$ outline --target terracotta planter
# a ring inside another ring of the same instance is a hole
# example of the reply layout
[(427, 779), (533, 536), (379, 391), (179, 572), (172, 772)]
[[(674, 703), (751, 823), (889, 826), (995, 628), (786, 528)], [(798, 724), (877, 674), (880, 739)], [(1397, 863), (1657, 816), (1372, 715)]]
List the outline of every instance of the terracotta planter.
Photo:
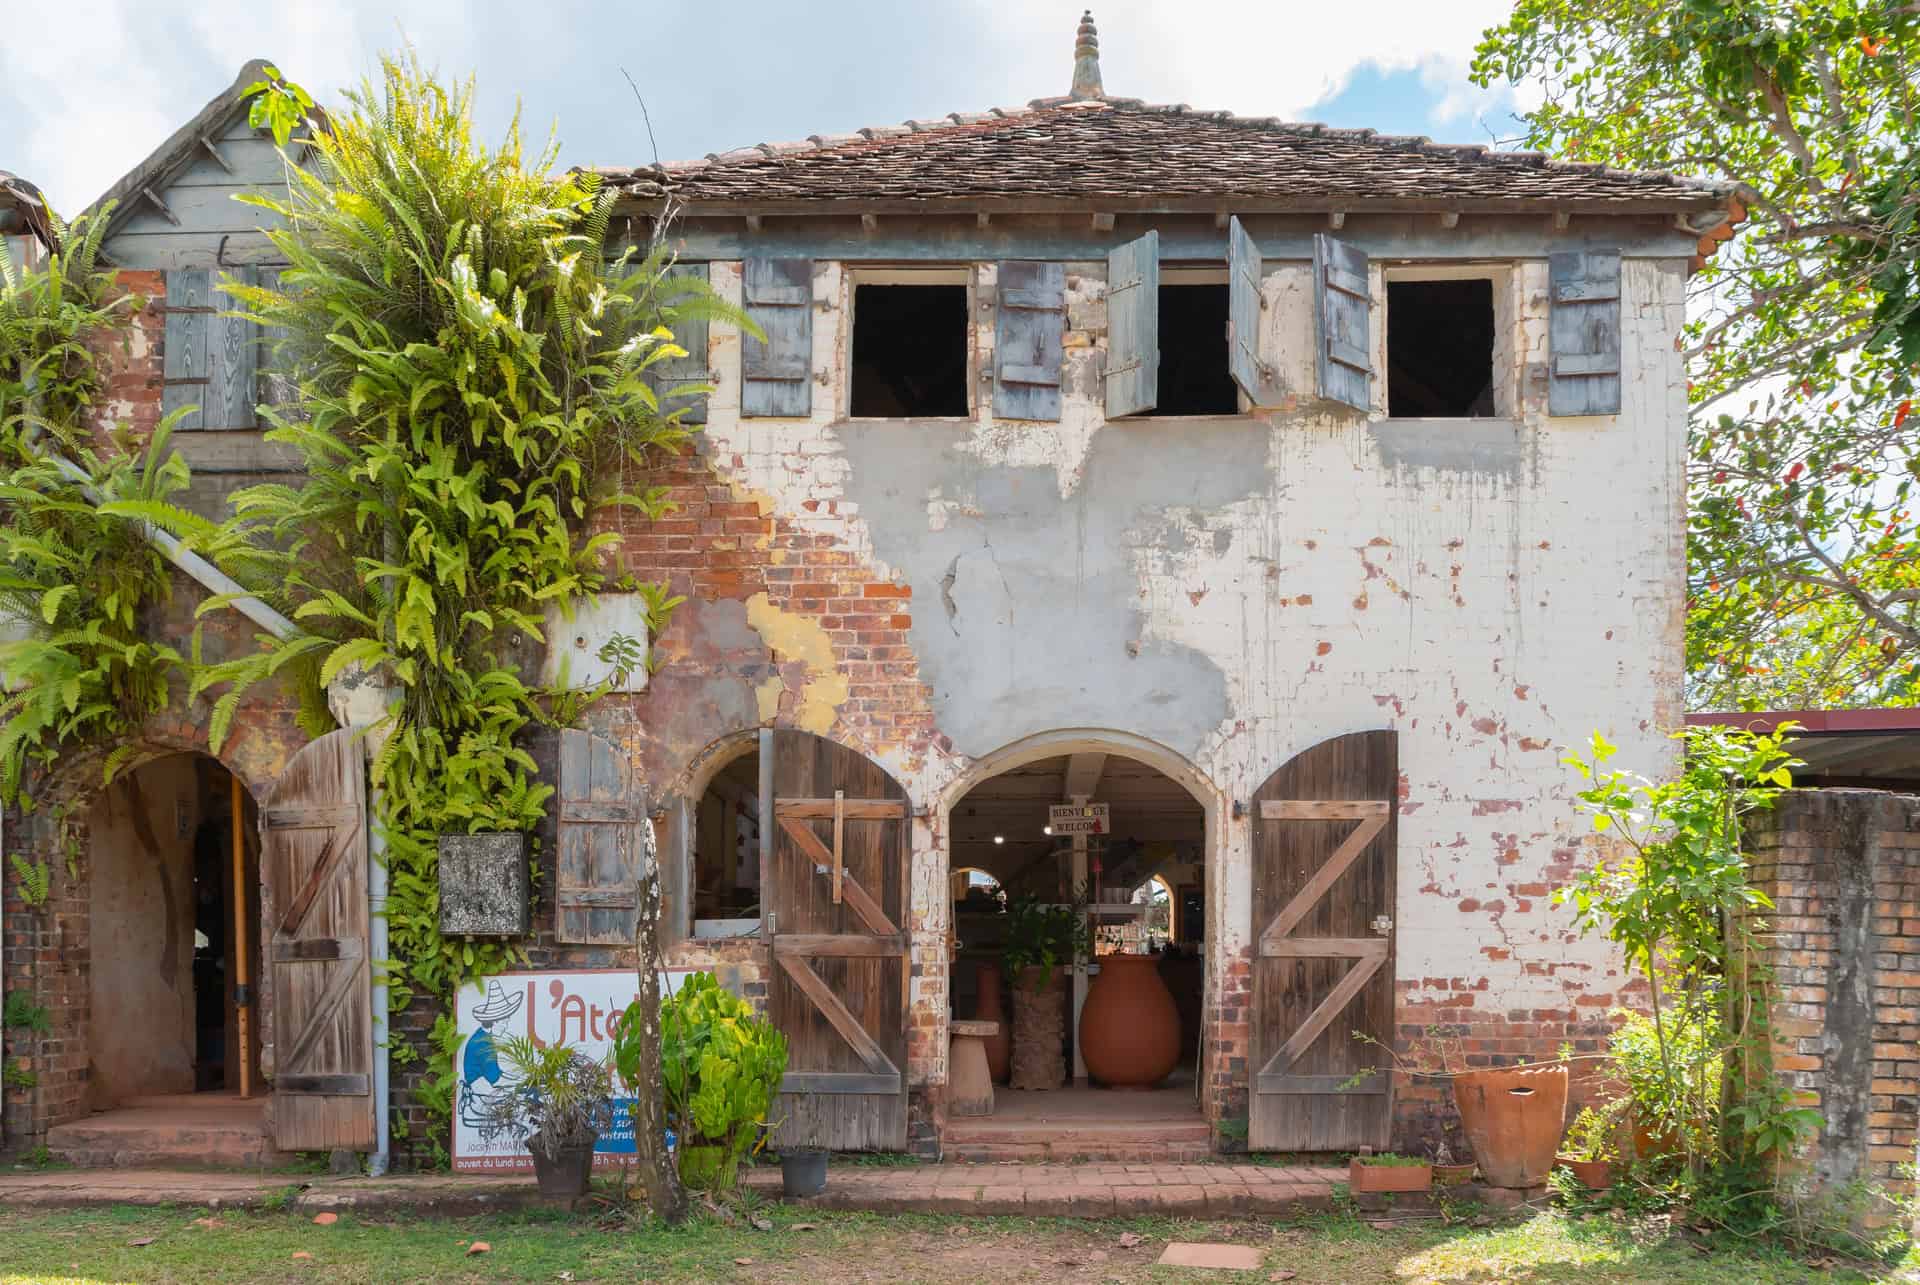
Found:
[(1078, 1030), (1080, 1051), (1090, 1077), (1112, 1088), (1147, 1088), (1163, 1080), (1178, 1064), (1180, 1049), (1180, 1020), (1172, 995), (1158, 971), (1158, 960), (1151, 955), (1103, 955), (1084, 1004)]
[(1433, 1166), (1427, 1164), (1413, 1165), (1368, 1164), (1356, 1157), (1350, 1161), (1348, 1185), (1351, 1194), (1424, 1192), (1431, 1188), (1434, 1175)]
[(1448, 1186), (1461, 1185), (1472, 1181), (1477, 1167), (1474, 1163), (1433, 1165), (1434, 1180), (1437, 1185)]
[(1485, 1181), (1491, 1186), (1510, 1189), (1530, 1188), (1546, 1183), (1565, 1125), (1568, 1078), (1565, 1064), (1492, 1069), (1466, 1073), (1453, 1079), (1453, 1091), (1464, 1131)]
[(1016, 977), (1014, 989), (1014, 1023), (1010, 1086), (1016, 1089), (1051, 1090), (1061, 1088), (1066, 1078), (1064, 1056), (1066, 968), (1054, 968), (1051, 980), (1043, 985), (1041, 968), (1026, 968)]
[(1556, 1156), (1556, 1164), (1567, 1169), (1580, 1184), (1590, 1190), (1604, 1190), (1613, 1186), (1612, 1165), (1607, 1161), (1579, 1160), (1569, 1156)]
[(994, 1083), (1007, 1083), (1011, 1067), (1012, 1032), (1002, 1005), (1002, 976), (999, 966), (984, 961), (977, 966), (975, 980), (977, 993), (974, 1020), (995, 1022), (999, 1026), (995, 1035), (983, 1038), (990, 1076)]

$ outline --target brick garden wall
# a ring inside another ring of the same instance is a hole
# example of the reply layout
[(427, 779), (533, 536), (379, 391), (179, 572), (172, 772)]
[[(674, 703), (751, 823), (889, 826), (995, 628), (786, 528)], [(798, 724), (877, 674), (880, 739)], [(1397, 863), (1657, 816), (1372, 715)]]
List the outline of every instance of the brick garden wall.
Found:
[(1754, 882), (1774, 903), (1765, 955), (1776, 991), (1771, 1017), (1774, 1068), (1822, 1118), (1821, 1132), (1803, 1163), (1814, 1191), (1840, 1196), (1856, 1182), (1910, 1192), (1909, 1167), (1916, 1161), (1916, 1125), (1920, 1112), (1920, 798), (1868, 790), (1828, 789), (1788, 792), (1750, 827), (1749, 844)]

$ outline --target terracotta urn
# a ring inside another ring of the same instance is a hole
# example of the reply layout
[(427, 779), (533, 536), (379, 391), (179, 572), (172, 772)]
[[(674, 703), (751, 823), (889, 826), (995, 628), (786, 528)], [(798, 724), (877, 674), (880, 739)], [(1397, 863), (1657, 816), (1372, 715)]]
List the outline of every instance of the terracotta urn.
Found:
[(975, 977), (977, 996), (973, 1020), (998, 1023), (997, 1034), (983, 1038), (990, 1075), (994, 1083), (1006, 1083), (1010, 1075), (1012, 1040), (1011, 1025), (1003, 1009), (1002, 994), (1002, 974), (998, 965), (983, 961), (977, 967)]
[(1175, 1067), (1179, 1060), (1181, 1025), (1173, 996), (1160, 975), (1156, 956), (1116, 954), (1099, 958), (1100, 969), (1087, 993), (1078, 1028), (1080, 1050), (1090, 1076), (1110, 1088), (1146, 1088), (1161, 1082)]
[(1453, 1091), (1464, 1129), (1486, 1184), (1497, 1188), (1522, 1189), (1544, 1185), (1552, 1169), (1565, 1126), (1568, 1077), (1564, 1063), (1471, 1071), (1454, 1078)]

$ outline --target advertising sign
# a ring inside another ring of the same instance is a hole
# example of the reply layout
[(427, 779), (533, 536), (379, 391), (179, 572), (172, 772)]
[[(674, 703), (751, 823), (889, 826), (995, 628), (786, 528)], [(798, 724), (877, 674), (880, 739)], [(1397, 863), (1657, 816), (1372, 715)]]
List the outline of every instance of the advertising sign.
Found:
[[(456, 1020), (461, 1042), (454, 1058), (455, 1080), (452, 1167), (461, 1172), (531, 1172), (531, 1157), (525, 1148), (504, 1137), (485, 1143), (478, 1132), (486, 1102), (495, 1095), (517, 1091), (513, 1071), (499, 1058), (495, 1041), (509, 1035), (529, 1037), (544, 1045), (566, 1044), (595, 1059), (607, 1059), (622, 1014), (637, 997), (638, 983), (633, 970), (504, 973), (464, 987), (456, 996)], [(595, 1150), (595, 1167), (616, 1167), (635, 1152), (630, 1099), (616, 1099), (612, 1127), (600, 1138)], [(673, 993), (692, 970), (670, 970), (661, 973), (661, 996)]]
[(1049, 805), (1049, 825), (1054, 836), (1082, 834), (1089, 835), (1106, 835), (1110, 833), (1109, 805), (1105, 803)]

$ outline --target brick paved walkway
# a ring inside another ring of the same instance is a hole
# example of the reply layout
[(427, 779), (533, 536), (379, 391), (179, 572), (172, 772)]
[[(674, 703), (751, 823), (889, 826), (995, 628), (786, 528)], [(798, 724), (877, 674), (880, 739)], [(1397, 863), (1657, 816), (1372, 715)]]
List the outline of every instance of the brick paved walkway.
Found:
[[(1199, 1218), (1279, 1213), (1328, 1207), (1345, 1169), (1227, 1164), (1082, 1164), (832, 1165), (826, 1192), (800, 1204), (823, 1209), (1087, 1217), (1157, 1214)], [(114, 1204), (257, 1207), (271, 1200), (297, 1210), (350, 1209), (460, 1215), (523, 1207), (539, 1203), (530, 1179), (473, 1175), (401, 1175), (377, 1179), (274, 1173), (96, 1168), (0, 1172), (0, 1208), (67, 1207)], [(778, 1199), (782, 1177), (776, 1167), (748, 1171), (746, 1185)], [(1418, 1198), (1401, 1198), (1404, 1205), (1423, 1204)]]

